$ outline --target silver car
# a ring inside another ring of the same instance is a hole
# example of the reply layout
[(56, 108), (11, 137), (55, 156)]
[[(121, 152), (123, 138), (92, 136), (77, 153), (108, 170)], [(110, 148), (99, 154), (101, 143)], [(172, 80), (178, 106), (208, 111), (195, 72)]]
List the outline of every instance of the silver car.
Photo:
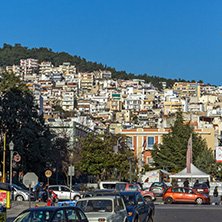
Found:
[(127, 222), (127, 212), (123, 199), (119, 196), (99, 196), (95, 197), (84, 198), (77, 201), (76, 206), (83, 210), (87, 217), (89, 222), (107, 221), (112, 222)]
[[(51, 185), (50, 184), (49, 189), (53, 190), (53, 192), (55, 192), (58, 197), (59, 200), (70, 200), (70, 188), (68, 186), (62, 185)], [(79, 192), (71, 190), (71, 200), (77, 200), (81, 198), (81, 196)]]
[[(29, 200), (29, 191), (27, 190), (25, 190), (18, 186), (14, 184), (12, 184), (12, 189), (11, 196), (12, 194), (12, 199), (18, 201), (25, 201)], [(30, 198), (33, 199), (34, 199), (34, 196), (32, 192)]]

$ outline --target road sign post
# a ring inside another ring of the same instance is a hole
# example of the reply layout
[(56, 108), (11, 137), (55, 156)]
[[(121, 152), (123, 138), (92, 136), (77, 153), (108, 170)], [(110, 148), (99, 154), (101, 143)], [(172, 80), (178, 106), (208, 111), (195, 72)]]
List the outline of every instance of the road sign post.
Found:
[(72, 176), (76, 175), (75, 174), (75, 167), (73, 166), (69, 166), (68, 170), (68, 174), (70, 177), (70, 200), (71, 202), (71, 198), (72, 184)]
[(25, 174), (23, 178), (23, 183), (28, 189), (29, 187), (29, 208), (31, 208), (31, 200), (30, 196), (31, 192), (31, 188), (34, 188), (35, 186), (38, 182), (38, 176), (36, 174), (32, 172), (29, 172)]
[(49, 197), (49, 179), (52, 175), (52, 171), (50, 170), (46, 170), (45, 173), (46, 178), (47, 177), (48, 191), (47, 190), (48, 194), (48, 199)]

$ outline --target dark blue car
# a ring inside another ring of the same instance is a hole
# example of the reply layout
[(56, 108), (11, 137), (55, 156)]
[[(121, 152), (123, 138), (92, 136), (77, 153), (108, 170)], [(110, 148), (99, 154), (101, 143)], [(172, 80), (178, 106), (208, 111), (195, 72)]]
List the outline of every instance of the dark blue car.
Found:
[(131, 222), (139, 222), (137, 221), (144, 222), (152, 222), (153, 220), (154, 209), (154, 205), (152, 201), (148, 202), (145, 201), (143, 197), (139, 191), (121, 191), (120, 194), (124, 200), (126, 207), (128, 215), (128, 221)]

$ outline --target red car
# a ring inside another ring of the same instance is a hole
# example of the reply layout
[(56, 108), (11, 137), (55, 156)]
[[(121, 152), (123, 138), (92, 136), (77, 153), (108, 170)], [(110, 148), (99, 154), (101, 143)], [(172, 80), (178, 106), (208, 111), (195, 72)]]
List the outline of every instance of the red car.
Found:
[(209, 195), (209, 188), (206, 183), (195, 183), (193, 187), (193, 190), (200, 193), (204, 194)]
[(210, 199), (208, 195), (202, 194), (195, 191), (191, 189), (184, 187), (171, 187), (167, 189), (163, 196), (163, 200), (166, 204), (170, 204), (174, 202), (194, 202), (200, 205), (201, 204), (206, 203), (210, 203)]
[(133, 184), (135, 183), (130, 183), (120, 182), (122, 183), (117, 183), (116, 186), (116, 190), (121, 191), (139, 191), (142, 195), (145, 200), (154, 200), (152, 201), (156, 200), (156, 196), (155, 195), (152, 191), (146, 190), (144, 190), (140, 184), (137, 183)]

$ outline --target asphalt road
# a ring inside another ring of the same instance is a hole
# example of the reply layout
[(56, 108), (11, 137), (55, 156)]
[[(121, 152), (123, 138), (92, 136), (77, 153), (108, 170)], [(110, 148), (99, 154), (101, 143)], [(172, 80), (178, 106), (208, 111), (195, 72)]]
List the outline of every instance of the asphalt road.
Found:
[[(206, 205), (184, 204), (176, 204), (166, 205), (159, 201), (155, 202), (155, 211), (154, 222), (199, 222), (197, 221), (204, 222), (213, 222), (220, 221), (222, 216), (222, 207), (220, 204), (219, 206), (215, 205)], [(22, 202), (12, 202), (12, 208), (8, 210), (7, 211), (7, 222), (9, 222), (25, 209), (29, 208), (29, 203), (26, 201)], [(31, 207), (35, 207), (36, 203), (32, 201), (31, 206)]]
[(167, 205), (163, 204), (165, 205), (156, 205), (156, 210), (154, 218), (154, 222), (173, 222), (171, 221), (180, 222), (212, 222), (221, 221), (222, 210), (222, 206), (220, 204), (219, 206), (215, 205), (202, 205), (182, 204), (177, 204)]

